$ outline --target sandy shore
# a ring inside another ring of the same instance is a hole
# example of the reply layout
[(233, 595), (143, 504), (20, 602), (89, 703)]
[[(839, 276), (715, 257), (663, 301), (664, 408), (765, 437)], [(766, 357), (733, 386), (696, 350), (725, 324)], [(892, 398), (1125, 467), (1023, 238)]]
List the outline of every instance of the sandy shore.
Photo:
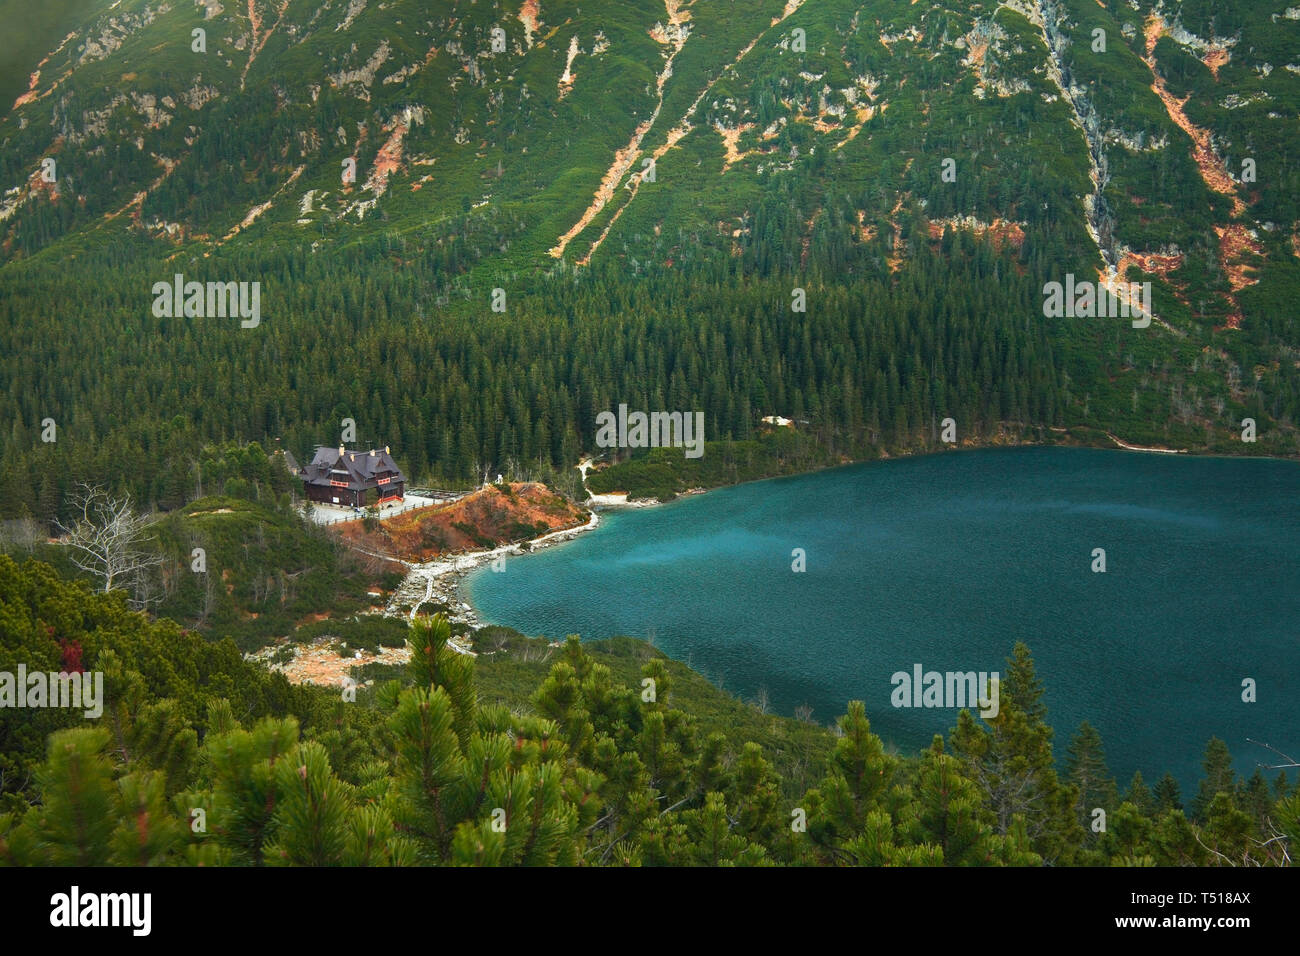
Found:
[[(391, 596), (384, 613), (389, 616), (404, 616), (413, 621), (424, 605), (434, 603), (447, 606), (449, 620), (477, 628), (483, 626), (474, 608), (465, 598), (463, 587), (465, 577), (472, 571), (499, 558), (518, 557), (573, 538), (599, 526), (600, 515), (593, 509), (590, 518), (585, 525), (549, 533), (523, 544), (512, 544), (490, 549), (452, 554), (421, 565), (402, 561), (409, 569), (407, 576)], [(588, 497), (584, 503), (589, 509), (604, 508), (614, 509), (655, 507), (663, 503), (655, 499), (629, 501), (626, 493), (598, 495), (587, 491)], [(584, 491), (587, 471), (593, 466), (588, 458), (576, 466), (582, 474)], [(452, 641), (455, 649), (464, 653), (472, 653), (465, 644)], [(692, 488), (678, 496), (702, 494), (708, 489)]]
[[(592, 459), (584, 459), (575, 467), (581, 472), (583, 489), (587, 496), (585, 504), (588, 508), (604, 507), (609, 508), (635, 508), (654, 507), (664, 503), (656, 499), (628, 500), (628, 493), (624, 492), (605, 494), (594, 494), (586, 487), (586, 477), (589, 470), (593, 467)], [(693, 488), (681, 492), (678, 497), (703, 493), (709, 489), (702, 488)]]
[[(472, 606), (464, 600), (462, 588), (465, 575), (481, 565), (510, 556), (519, 556), (571, 539), (600, 525), (599, 515), (593, 512), (586, 524), (549, 533), (525, 543), (449, 555), (427, 563), (419, 564), (357, 548), (364, 553), (403, 565), (408, 568), (407, 576), (390, 597), (382, 614), (412, 621), (425, 605), (434, 603), (446, 606), (449, 620), (477, 628), (482, 626)], [(295, 645), (293, 660), (275, 664), (274, 657), (285, 645), (271, 645), (244, 657), (265, 664), (269, 669), (282, 672), (292, 683), (344, 687), (352, 668), (370, 663), (403, 664), (410, 660), (407, 648), (382, 648), (375, 652), (358, 650), (343, 656), (335, 650), (336, 638), (323, 637), (306, 644)], [(459, 653), (474, 656), (469, 643), (463, 636), (453, 636), (450, 646)]]
[[(482, 625), (474, 609), (464, 598), (462, 588), (465, 576), (476, 568), (500, 559), (523, 555), (573, 538), (599, 526), (600, 516), (594, 511), (585, 525), (552, 532), (522, 544), (516, 543), (489, 549), (452, 554), (424, 564), (408, 564), (409, 570), (406, 578), (392, 594), (384, 613), (389, 616), (403, 616), (412, 621), (425, 604), (435, 603), (447, 606), (449, 620), (478, 628)], [(471, 653), (465, 643), (453, 640), (452, 647), (463, 653)]]
[(589, 494), (585, 504), (590, 508), (598, 507), (633, 508), (652, 507), (661, 503), (657, 500), (651, 499), (629, 501), (627, 493), (601, 494)]
[(1159, 447), (1146, 447), (1133, 445), (1125, 442), (1107, 431), (1107, 436), (1121, 448), (1126, 450), (1170, 454), (1186, 454), (1186, 449), (1174, 449)]

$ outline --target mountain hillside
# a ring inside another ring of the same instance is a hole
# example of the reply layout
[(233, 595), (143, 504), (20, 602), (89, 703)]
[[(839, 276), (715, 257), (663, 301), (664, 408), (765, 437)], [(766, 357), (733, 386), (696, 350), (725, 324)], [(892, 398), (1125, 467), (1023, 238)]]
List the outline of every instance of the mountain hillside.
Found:
[[(1108, 264), (1165, 276), (1200, 260), (1228, 277), (1226, 300), (1256, 277), (1245, 268), (1297, 250), (1296, 169), (1288, 160), (1300, 94), (1300, 10), (1277, 2), (1161, 3), (1031, 0), (967, 4), (828, 1), (664, 3), (312, 2), (120, 2), (96, 4), (38, 64), (3, 124), (8, 258), (28, 256), (66, 236), (116, 225), (208, 251), (246, 234), (339, 243), (367, 219), (398, 232), (435, 226), (445, 237), (474, 238), (472, 256), (521, 270), (587, 262), (601, 253), (653, 264), (723, 252), (777, 256), (798, 269), (822, 246), (833, 268), (849, 264), (840, 244), (868, 245), (885, 258), (947, 225), (1018, 245), (1045, 228), (1097, 247)], [(799, 222), (773, 222), (770, 206), (792, 200), (808, 215)], [(38, 174), (47, 156), (62, 168), (52, 184)]]
[[(706, 411), (708, 438), (749, 439), (764, 414), (808, 420), (822, 443), (852, 457), (932, 446), (949, 416), (965, 440), (1027, 425), (1198, 451), (1296, 455), (1300, 335), (1292, 306), (1299, 289), (1300, 9), (1282, 1), (1012, 0), (996, 3), (788, 0), (417, 2), (410, 0), (105, 0), (62, 6), (50, 41), (0, 123), (0, 287), (7, 395), (0, 397), (13, 451), (0, 475), (11, 510), (37, 494), (24, 475), (106, 473), (130, 482), (112, 450), (167, 448), (160, 408), (194, 411), (194, 440), (283, 438), (291, 448), (329, 440), (346, 417), (406, 455), (415, 475), (475, 476), (491, 465), (519, 481), (570, 468), (593, 444), (594, 414), (622, 402)], [(157, 286), (190, 281), (257, 285), (259, 314), (194, 309), (161, 305)], [(1050, 312), (1044, 287), (1080, 281), (1115, 290), (1141, 321)], [(47, 418), (84, 445), (53, 448), (39, 436)], [(1146, 307), (1120, 282), (1152, 284)], [(137, 411), (122, 421), (105, 410), (123, 399)], [(168, 460), (181, 469), (189, 450), (168, 447)]]
[(376, 523), (371, 531), (362, 521), (350, 522), (340, 527), (339, 532), (344, 539), (368, 552), (389, 555), (402, 560), (424, 563), (443, 553), (496, 547), (510, 542), (523, 541), (552, 532), (580, 526), (588, 520), (589, 514), (539, 483), (511, 484), (488, 485), (444, 507), (419, 509)]

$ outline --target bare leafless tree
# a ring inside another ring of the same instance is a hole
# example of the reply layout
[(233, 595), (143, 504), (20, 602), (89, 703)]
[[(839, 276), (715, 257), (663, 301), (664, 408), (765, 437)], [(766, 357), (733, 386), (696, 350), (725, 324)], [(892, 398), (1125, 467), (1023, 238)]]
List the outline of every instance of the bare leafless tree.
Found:
[(1269, 765), (1260, 765), (1263, 769), (1270, 770), (1282, 770), (1300, 768), (1300, 763), (1287, 754), (1267, 743), (1257, 741), (1251, 738), (1246, 738), (1248, 742), (1260, 746), (1281, 757), (1286, 762)]
[(35, 519), (27, 517), (0, 522), (0, 550), (11, 548), (20, 548), (29, 553), (33, 552), (36, 546), (47, 537), (41, 523)]
[(159, 576), (146, 573), (141, 573), (135, 576), (133, 588), (133, 595), (129, 602), (137, 609), (146, 609), (151, 605), (159, 603), (165, 595), (165, 589)]
[(56, 521), (55, 525), (61, 535), (60, 543), (70, 549), (72, 564), (94, 576), (101, 582), (104, 593), (122, 587), (136, 588), (148, 570), (164, 562), (164, 555), (146, 546), (151, 542), (147, 530), (153, 522), (153, 517), (135, 512), (129, 494), (113, 496), (101, 487), (82, 483), (72, 498), (72, 509), (76, 517), (70, 527)]
[(549, 660), (553, 653), (554, 649), (548, 645), (544, 646), (539, 643), (531, 643), (525, 645), (522, 650), (521, 658), (524, 662), (529, 663), (536, 661), (545, 662)]
[(201, 628), (205, 626), (210, 616), (216, 609), (218, 595), (215, 576), (205, 571), (204, 575), (204, 597), (200, 613), (196, 622), (196, 627)]

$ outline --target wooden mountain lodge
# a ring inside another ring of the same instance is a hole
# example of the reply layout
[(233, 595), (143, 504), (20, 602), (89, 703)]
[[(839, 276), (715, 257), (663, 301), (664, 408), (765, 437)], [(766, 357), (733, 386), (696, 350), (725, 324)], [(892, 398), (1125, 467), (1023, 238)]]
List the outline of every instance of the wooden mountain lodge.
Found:
[(363, 507), (404, 499), (407, 478), (398, 467), (386, 445), (382, 450), (350, 451), (341, 446), (337, 448), (318, 445), (314, 459), (298, 472), (304, 483), (304, 493), (309, 501), (357, 507)]

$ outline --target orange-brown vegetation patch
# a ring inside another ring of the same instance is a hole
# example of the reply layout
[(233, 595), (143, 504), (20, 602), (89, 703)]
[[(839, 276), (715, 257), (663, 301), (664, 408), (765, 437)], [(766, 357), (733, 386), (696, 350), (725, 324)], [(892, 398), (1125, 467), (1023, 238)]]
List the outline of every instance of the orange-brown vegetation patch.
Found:
[(928, 233), (932, 240), (941, 239), (945, 228), (964, 228), (978, 236), (987, 236), (997, 249), (1009, 246), (1019, 249), (1025, 240), (1024, 228), (1018, 223), (997, 217), (992, 223), (986, 223), (976, 220), (968, 221), (928, 220)]
[(1132, 267), (1136, 267), (1144, 272), (1157, 275), (1164, 279), (1168, 280), (1169, 275), (1183, 264), (1184, 258), (1181, 254), (1169, 256), (1150, 253), (1127, 252), (1122, 256), (1117, 264), (1117, 274), (1122, 280), (1126, 278), (1128, 270)]
[(982, 74), (982, 69), (987, 51), (989, 46), (989, 41), (986, 40), (982, 42), (971, 42), (967, 59), (969, 65), (973, 67)]
[(1154, 51), (1159, 38), (1165, 30), (1165, 24), (1159, 16), (1153, 13), (1148, 19), (1145, 28), (1146, 54), (1143, 59), (1151, 71), (1153, 80), (1151, 88), (1162, 101), (1171, 120), (1183, 130), (1193, 141), (1193, 158), (1207, 186), (1215, 191), (1233, 198), (1233, 215), (1240, 215), (1245, 209), (1245, 205), (1236, 194), (1236, 185), (1211, 147), (1209, 132), (1194, 125), (1186, 115), (1183, 108), (1189, 97), (1178, 100), (1167, 90), (1163, 77), (1158, 73)]
[[(856, 108), (855, 112), (856, 122), (849, 127), (848, 136), (833, 148), (837, 150), (853, 141), (865, 125), (877, 113), (877, 108), (872, 105), (863, 105)], [(882, 103), (878, 109), (882, 115), (888, 107), (889, 103)]]
[[(1251, 260), (1262, 253), (1262, 247), (1249, 234), (1245, 226), (1240, 224), (1232, 224), (1225, 226), (1214, 226), (1220, 242), (1220, 264), (1228, 278), (1231, 290), (1234, 294), (1247, 286), (1257, 283), (1259, 279), (1253, 275), (1254, 264)], [(1235, 311), (1228, 317), (1226, 328), (1239, 328), (1242, 317), (1240, 311)]]
[[(901, 268), (904, 258), (901, 253), (905, 244), (901, 237), (901, 229), (897, 222), (896, 218), (903, 205), (908, 194), (900, 194), (897, 201), (890, 214), (889, 223), (893, 231), (892, 252), (886, 261), (891, 274)], [(905, 174), (910, 168), (913, 159), (909, 158), (905, 167)]]
[(243, 89), (247, 75), (257, 56), (262, 50), (271, 36), (282, 21), (288, 6), (288, 0), (282, 0), (277, 10), (277, 21), (265, 33), (261, 33), (262, 19), (255, 8), (255, 0), (248, 0), (248, 16), (251, 26), (252, 38), (249, 48), (249, 58), (245, 65), (241, 74), (240, 88)]
[(800, 8), (805, 0), (787, 0), (782, 12), (778, 17), (774, 17), (771, 22), (771, 26), (776, 26)]
[[(1146, 54), (1143, 58), (1151, 71), (1153, 78), (1152, 89), (1164, 104), (1169, 116), (1193, 141), (1193, 158), (1206, 185), (1215, 191), (1231, 197), (1234, 217), (1243, 214), (1247, 207), (1237, 193), (1236, 184), (1212, 149), (1209, 132), (1193, 125), (1183, 110), (1188, 97), (1178, 100), (1167, 90), (1164, 80), (1157, 71), (1154, 53), (1155, 47), (1165, 28), (1163, 20), (1153, 12), (1146, 22), (1144, 33)], [(1250, 237), (1243, 225), (1233, 224), (1226, 226), (1214, 226), (1220, 241), (1220, 264), (1228, 276), (1231, 288), (1234, 293), (1258, 280), (1246, 272), (1251, 267), (1243, 260), (1250, 254), (1258, 255), (1263, 251)], [(1215, 50), (1208, 53), (1205, 61), (1217, 79), (1217, 69), (1230, 59), (1225, 51)], [(1225, 328), (1239, 329), (1242, 317), (1234, 299), (1229, 296), (1234, 311), (1228, 317)]]
[(809, 252), (813, 229), (823, 210), (819, 207), (807, 221), (805, 224), (805, 233), (802, 240), (801, 265), (806, 265)]
[(14, 109), (33, 101), (37, 98), (40, 74), (40, 70), (38, 69), (30, 74), (28, 90), (17, 98), (13, 105)]
[(406, 664), (409, 660), (409, 649), (382, 647), (377, 654), (364, 650), (345, 655), (339, 654), (334, 648), (334, 639), (324, 638), (300, 649), (297, 657), (281, 666), (282, 671), (289, 682), (295, 684), (310, 684), (318, 686), (341, 686), (352, 669), (370, 663), (393, 664)]
[(987, 233), (996, 246), (1008, 245), (1018, 248), (1022, 245), (1025, 239), (1025, 233), (1023, 227), (1018, 223), (1005, 220), (997, 219), (990, 226)]
[(1218, 79), (1219, 70), (1230, 61), (1230, 55), (1226, 49), (1220, 48), (1208, 50), (1201, 61), (1209, 68), (1216, 82)]
[(873, 224), (866, 224), (865, 219), (866, 215), (864, 210), (857, 210), (857, 223), (855, 230), (858, 240), (865, 242), (874, 239), (878, 233), (877, 227)]
[(517, 17), (525, 29), (525, 41), (528, 48), (533, 46), (533, 34), (538, 31), (540, 23), (540, 13), (538, 0), (524, 0)]
[(414, 510), (383, 521), (376, 531), (367, 531), (362, 522), (347, 522), (338, 526), (340, 537), (363, 550), (392, 555), (405, 561), (426, 562), (446, 553), (471, 550), (527, 540), (548, 533), (579, 526), (587, 522), (590, 513), (558, 495), (541, 483), (510, 483), (511, 494), (492, 484), (446, 506)]
[(562, 256), (567, 245), (590, 224), (596, 216), (613, 197), (618, 184), (630, 168), (638, 154), (641, 141), (649, 130), (653, 120), (646, 120), (637, 127), (628, 145), (615, 152), (613, 161), (600, 182), (592, 202), (573, 226), (559, 238), (557, 245), (550, 250), (551, 256), (558, 258)]
[(367, 185), (374, 190), (376, 195), (382, 195), (386, 189), (388, 177), (400, 168), (403, 152), (403, 141), (409, 129), (408, 125), (400, 120), (395, 120), (393, 129), (388, 139), (378, 152)]
[(749, 151), (741, 151), (738, 147), (738, 141), (743, 133), (754, 127), (754, 123), (745, 123), (735, 128), (727, 128), (717, 124), (714, 128), (722, 139), (726, 154), (722, 171), (724, 173), (733, 165), (748, 155)]
[(1220, 240), (1221, 262), (1228, 276), (1231, 288), (1235, 292), (1258, 281), (1256, 277), (1247, 273), (1254, 268), (1252, 263), (1248, 261), (1249, 257), (1262, 254), (1262, 246), (1251, 237), (1245, 226), (1241, 224), (1230, 224), (1226, 226), (1215, 226), (1214, 229)]
[(66, 70), (62, 77), (58, 78), (45, 93), (38, 94), (39, 80), (41, 70), (48, 62), (53, 55), (61, 51), (68, 42), (76, 36), (75, 30), (68, 34), (56, 49), (41, 59), (36, 65), (36, 69), (30, 74), (28, 90), (17, 99), (13, 105), (14, 109), (47, 95), (55, 89), (61, 81), (71, 75), (71, 70)]

